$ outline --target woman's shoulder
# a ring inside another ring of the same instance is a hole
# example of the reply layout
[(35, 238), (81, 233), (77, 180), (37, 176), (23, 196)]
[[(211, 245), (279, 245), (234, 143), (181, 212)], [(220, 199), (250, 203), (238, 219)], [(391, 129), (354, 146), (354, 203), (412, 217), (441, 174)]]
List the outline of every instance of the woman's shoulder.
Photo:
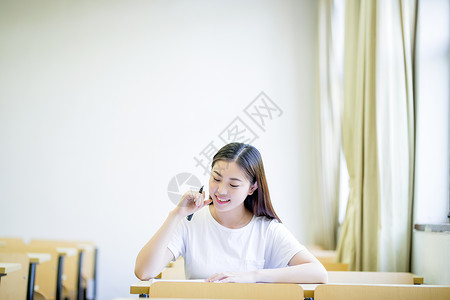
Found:
[(255, 224), (256, 224), (261, 227), (263, 227), (267, 230), (276, 230), (279, 226), (283, 226), (284, 225), (277, 220), (278, 219), (273, 219), (266, 216), (255, 216), (254, 219)]

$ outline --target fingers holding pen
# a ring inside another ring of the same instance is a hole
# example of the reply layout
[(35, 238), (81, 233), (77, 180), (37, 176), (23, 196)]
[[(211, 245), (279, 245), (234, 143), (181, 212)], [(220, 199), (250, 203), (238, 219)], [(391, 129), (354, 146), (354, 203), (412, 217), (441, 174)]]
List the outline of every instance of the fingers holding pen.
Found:
[(207, 199), (205, 200), (206, 195), (205, 191), (201, 190), (201, 194), (199, 191), (189, 190), (182, 197), (182, 198), (178, 204), (178, 208), (177, 209), (181, 215), (190, 215), (196, 212), (206, 205), (210, 204), (212, 201), (211, 199)]
[(198, 209), (202, 206), (204, 199), (204, 192), (200, 193), (196, 193), (194, 201), (197, 208)]

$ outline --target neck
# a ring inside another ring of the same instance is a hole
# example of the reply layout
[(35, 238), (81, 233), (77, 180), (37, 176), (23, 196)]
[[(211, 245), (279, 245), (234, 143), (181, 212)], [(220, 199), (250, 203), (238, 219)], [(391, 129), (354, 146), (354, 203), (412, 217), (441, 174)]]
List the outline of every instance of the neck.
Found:
[(243, 227), (247, 225), (251, 220), (254, 215), (243, 206), (230, 211), (224, 212), (218, 212), (214, 206), (215, 205), (210, 205), (209, 207), (211, 214), (216, 221), (223, 226), (232, 229), (238, 229)]

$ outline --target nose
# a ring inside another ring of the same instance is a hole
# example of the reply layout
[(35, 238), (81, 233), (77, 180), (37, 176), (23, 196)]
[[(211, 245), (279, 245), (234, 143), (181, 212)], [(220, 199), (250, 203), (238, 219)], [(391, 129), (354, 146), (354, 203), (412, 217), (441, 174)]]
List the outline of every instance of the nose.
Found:
[(219, 194), (224, 195), (227, 193), (225, 186), (225, 184), (224, 183), (220, 183), (217, 191), (218, 191)]

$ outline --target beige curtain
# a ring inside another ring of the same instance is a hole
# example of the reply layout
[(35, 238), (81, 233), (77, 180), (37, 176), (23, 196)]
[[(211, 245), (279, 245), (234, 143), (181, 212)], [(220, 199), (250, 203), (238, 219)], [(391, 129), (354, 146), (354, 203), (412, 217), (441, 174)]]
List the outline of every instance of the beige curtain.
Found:
[(317, 195), (314, 202), (313, 224), (314, 234), (314, 244), (327, 249), (335, 249), (338, 224), (339, 186), (341, 131), (342, 97), (342, 85), (339, 72), (339, 59), (336, 47), (337, 30), (334, 12), (334, 0), (319, 0), (318, 5), (318, 59), (317, 72), (318, 76), (317, 109), (318, 114), (316, 119), (318, 131), (316, 135), (317, 151), (316, 161), (317, 169), (316, 191)]
[(347, 0), (346, 7), (344, 85), (344, 106), (342, 130), (343, 149), (347, 162), (350, 179), (350, 191), (346, 214), (338, 240), (338, 257), (341, 261), (348, 262), (351, 270), (375, 271), (379, 270), (400, 271), (408, 271), (410, 244), (414, 150), (413, 59), (415, 20), (415, 1), (367, 0), (369, 1)]
[(349, 186), (349, 196), (345, 218), (341, 228), (338, 244), (338, 259), (349, 264), (351, 270), (375, 271), (378, 267), (378, 237), (379, 215), (379, 178), (376, 123), (376, 41), (377, 34), (376, 19), (376, 1), (347, 0), (346, 5), (346, 12), (344, 63), (344, 106), (342, 130), (342, 144), (347, 164), (350, 181)]

